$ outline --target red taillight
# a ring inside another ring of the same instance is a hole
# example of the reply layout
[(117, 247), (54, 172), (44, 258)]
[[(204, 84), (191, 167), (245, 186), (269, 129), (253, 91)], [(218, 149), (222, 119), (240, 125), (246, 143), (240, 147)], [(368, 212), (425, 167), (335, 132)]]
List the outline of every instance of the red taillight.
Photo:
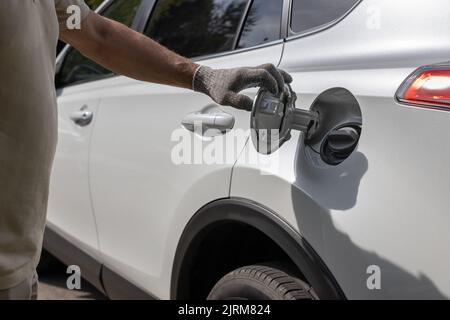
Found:
[(450, 66), (435, 66), (422, 68), (412, 74), (402, 85), (397, 93), (397, 98), (400, 102), (412, 104), (424, 107), (439, 108), (445, 109), (450, 111)]

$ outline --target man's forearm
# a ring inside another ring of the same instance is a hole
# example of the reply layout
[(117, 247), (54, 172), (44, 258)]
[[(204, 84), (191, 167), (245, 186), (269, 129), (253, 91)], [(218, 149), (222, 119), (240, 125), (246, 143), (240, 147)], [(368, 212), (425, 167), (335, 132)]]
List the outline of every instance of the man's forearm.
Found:
[(158, 43), (143, 35), (130, 29), (123, 25), (112, 20), (107, 19), (92, 12), (83, 23), (81, 30), (61, 32), (61, 39), (72, 45), (85, 55), (107, 68), (119, 74), (140, 80), (192, 89), (193, 76), (198, 66), (188, 59), (182, 57), (158, 44)]

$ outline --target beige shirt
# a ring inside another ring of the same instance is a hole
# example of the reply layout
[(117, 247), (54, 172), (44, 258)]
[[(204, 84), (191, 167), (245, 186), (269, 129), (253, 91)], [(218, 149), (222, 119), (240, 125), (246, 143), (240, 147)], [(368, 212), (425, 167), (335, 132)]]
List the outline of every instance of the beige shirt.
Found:
[(59, 27), (64, 28), (68, 17), (67, 7), (74, 4), (80, 7), (82, 20), (88, 15), (89, 9), (83, 0), (0, 0), (0, 7), (0, 289), (6, 289), (14, 286), (32, 275), (39, 258), (46, 215), (49, 178), (57, 140), (57, 119), (56, 98), (54, 86), (55, 56)]

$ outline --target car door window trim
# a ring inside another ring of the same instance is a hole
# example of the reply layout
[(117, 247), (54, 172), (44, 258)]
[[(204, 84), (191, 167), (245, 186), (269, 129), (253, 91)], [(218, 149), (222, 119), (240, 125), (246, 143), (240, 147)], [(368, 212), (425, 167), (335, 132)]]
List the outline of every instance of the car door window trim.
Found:
[(291, 2), (291, 0), (284, 0), (283, 3), (282, 13), (281, 22), (280, 38), (282, 39), (286, 39), (289, 35), (290, 14)]
[(241, 20), (238, 26), (237, 33), (236, 31), (235, 37), (232, 48), (232, 50), (236, 50), (242, 35), (249, 13), (254, 2), (254, 0), (248, 0), (246, 5), (244, 14), (242, 15)]
[(134, 20), (132, 26), (134, 30), (139, 32), (142, 33), (144, 32), (156, 6), (156, 4), (158, 0), (143, 0), (140, 7), (137, 12)]
[(238, 49), (230, 51), (226, 51), (221, 53), (218, 53), (196, 57), (191, 59), (193, 61), (200, 61), (213, 59), (231, 55), (238, 54), (249, 51), (251, 51), (267, 47), (278, 45), (283, 43), (285, 41), (282, 39), (281, 39), (269, 42), (259, 45), (247, 48)]

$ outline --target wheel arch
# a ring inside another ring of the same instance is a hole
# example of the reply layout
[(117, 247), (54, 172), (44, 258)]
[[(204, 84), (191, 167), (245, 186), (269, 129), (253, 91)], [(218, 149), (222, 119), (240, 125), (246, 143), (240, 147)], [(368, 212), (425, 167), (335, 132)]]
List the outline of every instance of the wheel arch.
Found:
[(250, 226), (261, 232), (279, 246), (301, 272), (313, 288), (320, 299), (345, 299), (345, 295), (330, 271), (322, 260), (304, 238), (275, 213), (260, 204), (242, 198), (228, 198), (211, 202), (199, 210), (191, 219), (185, 228), (179, 241), (174, 260), (171, 283), (171, 299), (189, 299), (190, 286), (189, 275), (199, 251), (201, 250), (203, 241), (214, 228), (222, 224), (234, 222)]

